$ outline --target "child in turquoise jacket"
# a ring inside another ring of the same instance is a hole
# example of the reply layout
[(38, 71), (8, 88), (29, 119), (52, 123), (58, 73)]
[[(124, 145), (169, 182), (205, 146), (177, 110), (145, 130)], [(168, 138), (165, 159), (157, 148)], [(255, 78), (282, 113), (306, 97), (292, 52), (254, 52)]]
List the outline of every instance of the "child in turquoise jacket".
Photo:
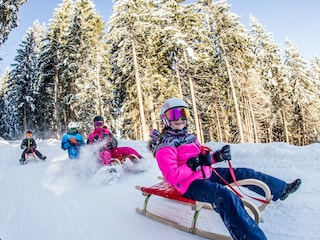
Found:
[(75, 122), (70, 122), (68, 125), (68, 132), (63, 136), (61, 144), (61, 148), (64, 150), (68, 150), (68, 154), (70, 159), (78, 159), (80, 154), (80, 150), (81, 146), (86, 144), (83, 137), (79, 132), (78, 134), (78, 124)]

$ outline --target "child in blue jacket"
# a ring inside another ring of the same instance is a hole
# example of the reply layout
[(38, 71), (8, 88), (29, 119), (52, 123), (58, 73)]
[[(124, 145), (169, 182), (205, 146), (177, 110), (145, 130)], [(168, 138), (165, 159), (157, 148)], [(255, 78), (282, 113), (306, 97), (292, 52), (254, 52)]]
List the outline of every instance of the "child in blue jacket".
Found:
[(68, 132), (63, 136), (61, 144), (61, 148), (64, 150), (67, 150), (68, 148), (68, 154), (70, 159), (77, 159), (79, 158), (80, 150), (81, 146), (86, 144), (85, 143), (83, 136), (79, 133), (78, 132), (78, 124), (75, 122), (70, 122), (68, 125)]

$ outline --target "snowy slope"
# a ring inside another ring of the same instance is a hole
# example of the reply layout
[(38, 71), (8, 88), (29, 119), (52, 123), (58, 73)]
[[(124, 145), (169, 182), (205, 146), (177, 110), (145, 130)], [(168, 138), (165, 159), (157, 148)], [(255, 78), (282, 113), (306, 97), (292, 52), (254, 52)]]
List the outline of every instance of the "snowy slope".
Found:
[[(0, 140), (0, 240), (7, 240), (106, 240), (136, 240), (147, 239), (154, 240), (173, 239), (203, 239), (200, 237), (185, 233), (142, 216), (135, 212), (135, 207), (142, 207), (144, 198), (140, 192), (135, 189), (135, 185), (148, 186), (158, 182), (157, 178), (160, 174), (156, 162), (147, 149), (145, 141), (120, 141), (120, 145), (133, 147), (143, 154), (146, 159), (144, 166), (148, 169), (142, 173), (123, 172), (122, 178), (115, 183), (107, 185), (98, 184), (92, 181), (92, 171), (95, 165), (90, 149), (86, 149), (82, 159), (78, 161), (72, 161), (67, 158), (67, 152), (60, 149), (60, 140), (53, 140), (37, 141), (39, 150), (49, 158), (44, 162), (32, 163), (22, 166), (17, 163), (21, 153), (20, 146), (20, 141), (8, 142)], [(320, 239), (320, 194), (318, 184), (320, 153), (320, 144), (315, 144), (303, 147), (297, 147), (282, 143), (272, 144), (235, 144), (231, 145), (233, 157), (232, 163), (234, 167), (250, 167), (281, 178), (287, 181), (291, 181), (298, 177), (302, 178), (303, 183), (299, 191), (284, 201), (272, 202), (262, 214), (264, 221), (260, 225), (270, 240), (283, 240)], [(163, 199), (154, 197), (150, 201), (150, 209), (188, 225), (191, 218), (189, 207)], [(218, 232), (225, 233), (226, 231), (219, 217), (211, 210), (200, 215), (199, 224), (205, 228), (211, 228)], [(220, 148), (223, 143), (211, 143), (206, 144), (214, 149)], [(226, 163), (219, 163), (219, 166), (227, 166)]]

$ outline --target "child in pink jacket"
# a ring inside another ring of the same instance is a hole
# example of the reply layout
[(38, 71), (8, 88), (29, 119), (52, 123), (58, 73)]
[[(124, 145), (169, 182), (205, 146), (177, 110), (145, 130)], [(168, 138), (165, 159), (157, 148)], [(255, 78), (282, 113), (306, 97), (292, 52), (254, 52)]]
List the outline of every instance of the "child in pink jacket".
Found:
[(87, 144), (99, 143), (103, 142), (104, 143), (99, 152), (99, 159), (101, 164), (104, 165), (110, 165), (111, 163), (111, 158), (117, 158), (117, 159), (133, 154), (137, 156), (138, 158), (142, 158), (142, 155), (139, 153), (134, 149), (130, 147), (118, 147), (118, 142), (111, 132), (104, 124), (104, 120), (102, 116), (96, 116), (94, 119), (94, 132), (90, 133), (88, 137)]
[[(190, 115), (187, 104), (182, 99), (176, 98), (171, 98), (164, 102), (160, 116), (165, 128), (160, 132), (156, 130), (152, 130), (149, 146), (155, 156), (159, 167), (166, 181), (174, 186), (185, 197), (199, 201), (207, 202), (211, 203), (215, 211), (220, 215), (231, 235), (233, 239), (241, 240), (263, 240), (267, 239), (265, 235), (256, 222), (247, 213), (240, 198), (231, 191), (224, 187), (225, 183), (211, 170), (211, 165), (217, 162), (231, 160), (230, 146), (226, 145), (220, 150), (213, 152), (204, 151), (196, 137), (188, 132), (187, 126)], [(246, 168), (236, 168), (234, 172), (238, 180), (250, 178), (261, 180), (269, 186), (274, 201), (279, 199), (283, 200), (298, 189), (301, 183), (300, 178), (288, 184), (282, 180), (254, 170)], [(216, 168), (215, 170), (227, 181), (232, 183), (232, 177), (228, 168)], [(254, 186), (246, 186), (251, 190), (261, 194), (261, 189)]]

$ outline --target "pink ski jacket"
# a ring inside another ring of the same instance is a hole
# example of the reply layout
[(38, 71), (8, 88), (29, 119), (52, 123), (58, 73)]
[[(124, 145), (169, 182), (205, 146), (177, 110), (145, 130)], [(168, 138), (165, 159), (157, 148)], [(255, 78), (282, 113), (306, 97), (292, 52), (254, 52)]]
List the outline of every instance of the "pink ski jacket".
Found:
[(95, 142), (102, 141), (104, 138), (104, 136), (108, 136), (110, 135), (110, 131), (106, 128), (95, 128), (94, 131), (89, 134), (88, 139), (89, 143), (93, 143)]
[(105, 127), (101, 128), (95, 128), (93, 132), (89, 134), (87, 141), (87, 144), (91, 144), (96, 142), (105, 141), (106, 143), (105, 145), (105, 149), (109, 149), (109, 150), (117, 147), (118, 143), (117, 139), (116, 139), (110, 131), (110, 130)]
[(155, 156), (159, 167), (166, 181), (171, 184), (182, 194), (186, 192), (189, 186), (194, 180), (201, 179), (208, 179), (211, 175), (211, 171), (210, 167), (206, 166), (202, 166), (202, 170), (195, 172), (185, 163), (192, 157), (195, 157), (201, 153), (200, 144), (197, 140), (194, 142), (183, 144), (177, 147), (173, 146), (165, 146), (161, 148), (157, 151)]

